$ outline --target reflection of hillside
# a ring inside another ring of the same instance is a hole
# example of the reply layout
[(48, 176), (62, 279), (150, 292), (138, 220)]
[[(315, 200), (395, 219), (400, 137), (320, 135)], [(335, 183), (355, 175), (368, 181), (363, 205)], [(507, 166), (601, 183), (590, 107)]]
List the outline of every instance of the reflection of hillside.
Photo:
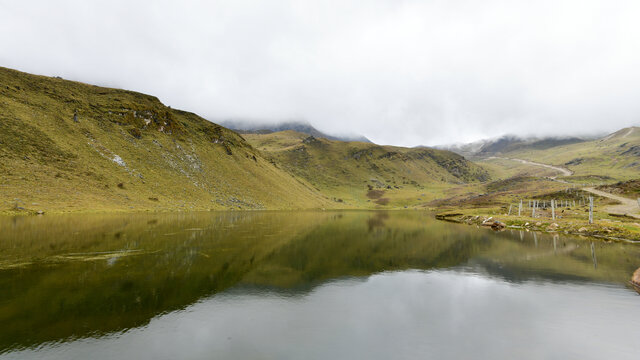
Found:
[[(17, 262), (31, 265), (6, 269), (0, 272), (0, 322), (5, 326), (0, 331), (0, 349), (18, 342), (38, 343), (92, 332), (105, 333), (142, 325), (158, 314), (182, 308), (204, 296), (218, 292), (236, 284), (255, 262), (274, 247), (326, 221), (331, 216), (325, 213), (299, 213), (294, 217), (285, 213), (210, 213), (183, 215), (131, 215), (82, 218), (76, 217), (24, 218), (14, 225), (5, 224), (0, 246), (5, 264), (9, 256)], [(123, 249), (140, 249), (143, 254), (124, 257), (113, 257), (104, 261), (82, 261), (81, 257), (75, 261), (55, 262), (61, 254), (90, 254)]]
[(366, 276), (377, 272), (410, 269), (426, 269), (452, 266), (465, 261), (483, 246), (480, 234), (454, 225), (438, 222), (434, 222), (423, 214), (412, 213), (401, 215), (397, 213), (383, 214), (373, 212), (367, 213), (350, 214), (316, 228), (303, 236), (295, 239), (269, 253), (245, 278), (244, 282), (282, 287), (293, 287), (303, 285), (314, 285), (329, 279), (347, 276)]
[(526, 232), (522, 231), (522, 241), (520, 231), (508, 231), (495, 235), (507, 241), (495, 241), (490, 250), (477, 255), (467, 265), (476, 269), (483, 269), (489, 274), (506, 280), (510, 282), (521, 282), (535, 280), (566, 282), (587, 281), (594, 282), (609, 282), (623, 284), (627, 283), (640, 258), (640, 247), (632, 245), (616, 243), (591, 242), (573, 237)]
[[(180, 309), (202, 298), (232, 288), (270, 289), (300, 296), (315, 286), (332, 279), (368, 275), (383, 271), (467, 266), (512, 281), (523, 281), (533, 278), (565, 280), (577, 279), (624, 282), (629, 276), (625, 259), (638, 258), (638, 247), (610, 244), (598, 244), (598, 269), (593, 269), (589, 243), (573, 239), (556, 240), (555, 253), (551, 238), (540, 236), (535, 243), (530, 232), (521, 241), (517, 233), (496, 233), (432, 220), (429, 214), (418, 212), (249, 212), (231, 213), (171, 214), (25, 218), (2, 224), (0, 269), (0, 324), (0, 350), (16, 345), (23, 346), (75, 336), (113, 332), (143, 325), (159, 314)], [(120, 250), (140, 250), (129, 256), (117, 256)]]

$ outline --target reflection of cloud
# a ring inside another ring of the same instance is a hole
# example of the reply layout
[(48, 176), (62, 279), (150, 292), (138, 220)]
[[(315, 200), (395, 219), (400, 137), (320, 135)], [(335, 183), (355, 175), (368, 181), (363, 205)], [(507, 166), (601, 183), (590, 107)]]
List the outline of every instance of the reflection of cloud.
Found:
[[(130, 331), (125, 334), (94, 340), (83, 340), (42, 348), (40, 355), (51, 359), (64, 358), (122, 358), (135, 354), (136, 358), (215, 358), (374, 359), (403, 359), (407, 358), (444, 359), (511, 359), (588, 358), (635, 359), (640, 350), (635, 319), (640, 317), (637, 296), (625, 289), (593, 285), (584, 286), (531, 283), (516, 285), (481, 276), (445, 271), (441, 272), (410, 272), (390, 273), (372, 276), (365, 283), (348, 281), (325, 284), (303, 298), (289, 298), (267, 295), (223, 294), (198, 303), (182, 311), (170, 313), (152, 320), (148, 326)], [(27, 357), (34, 354), (27, 352), (18, 355)], [(598, 341), (592, 341), (595, 333)]]

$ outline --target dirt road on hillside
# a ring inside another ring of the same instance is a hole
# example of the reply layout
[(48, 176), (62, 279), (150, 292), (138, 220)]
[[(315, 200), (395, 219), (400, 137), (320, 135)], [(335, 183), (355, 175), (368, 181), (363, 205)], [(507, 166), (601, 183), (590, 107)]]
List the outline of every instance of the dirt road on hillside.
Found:
[[(584, 187), (582, 190), (604, 197), (615, 200), (620, 202), (622, 204), (609, 206), (605, 209), (610, 213), (621, 215), (625, 215), (640, 219), (640, 207), (637, 200), (631, 199), (616, 195), (589, 187)], [(515, 161), (534, 166), (538, 166), (552, 169), (558, 171), (563, 176), (569, 176), (573, 174), (572, 170), (556, 166), (534, 162), (526, 160), (513, 158), (499, 158), (503, 159)], [(568, 182), (556, 178), (559, 176), (554, 176), (550, 179), (564, 183)]]
[[(521, 159), (500, 157), (491, 156), (486, 159), (501, 159), (515, 161), (520, 162), (524, 164), (535, 166), (548, 168), (559, 172), (563, 176), (569, 176), (573, 175), (573, 171), (568, 169), (557, 166), (547, 164), (539, 163)], [(555, 179), (559, 176), (554, 176), (550, 179)]]
[(637, 214), (640, 210), (637, 200), (630, 199), (592, 188), (588, 187), (581, 189), (588, 192), (593, 194), (612, 199), (620, 202), (622, 204), (609, 206), (605, 209), (609, 212), (615, 214), (625, 215), (640, 219), (640, 215)]
[[(564, 176), (569, 176), (573, 175), (573, 171), (572, 171), (568, 169), (552, 165), (534, 162), (526, 160), (513, 158), (508, 160), (511, 160), (518, 161), (525, 164), (543, 167), (548, 168), (555, 170), (559, 172)], [(556, 179), (557, 177), (556, 175), (555, 177), (551, 177), (552, 179)]]

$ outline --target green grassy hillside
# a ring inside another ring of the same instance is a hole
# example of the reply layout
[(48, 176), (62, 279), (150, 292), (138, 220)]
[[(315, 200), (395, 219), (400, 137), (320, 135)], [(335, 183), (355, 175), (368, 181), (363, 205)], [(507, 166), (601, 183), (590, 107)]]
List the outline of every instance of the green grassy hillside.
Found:
[(187, 210), (206, 209), (317, 208), (335, 205), (303, 180), (292, 176), (265, 159), (238, 134), (190, 113), (166, 107), (155, 97), (134, 92), (100, 87), (54, 78), (32, 75), (0, 67), (0, 212), (138, 210), (182, 209)]
[(631, 127), (620, 130), (601, 139), (537, 150), (529, 149), (510, 152), (503, 154), (503, 156), (523, 159), (566, 167), (575, 172), (571, 178), (578, 182), (603, 182), (618, 180), (626, 180), (640, 177), (640, 127)]
[(423, 148), (405, 148), (390, 146), (383, 146), (361, 142), (346, 142), (317, 138), (293, 130), (267, 134), (245, 134), (244, 136), (255, 148), (272, 157), (274, 161), (293, 174), (304, 179), (318, 190), (330, 196), (333, 201), (350, 206), (402, 207), (423, 203), (434, 198), (441, 196), (443, 190), (465, 183), (483, 181), (488, 178), (487, 172), (459, 155), (446, 151)]
[(485, 180), (488, 176), (486, 171), (452, 152), (422, 148), (411, 149), (357, 142), (348, 142), (319, 139), (293, 131), (268, 134), (246, 134), (247, 138), (189, 112), (172, 109), (164, 105), (155, 97), (130, 91), (106, 88), (0, 68), (0, 212), (20, 213), (75, 211), (254, 209), (346, 208), (399, 207), (421, 203), (439, 196), (443, 190), (460, 184)]

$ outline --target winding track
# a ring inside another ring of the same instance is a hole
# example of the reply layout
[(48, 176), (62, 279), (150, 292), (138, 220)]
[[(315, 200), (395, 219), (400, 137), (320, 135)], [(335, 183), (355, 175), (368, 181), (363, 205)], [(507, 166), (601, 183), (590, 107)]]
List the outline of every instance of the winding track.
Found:
[[(568, 169), (552, 165), (534, 162), (526, 160), (513, 158), (504, 158), (506, 159), (520, 162), (524, 164), (532, 165), (537, 166), (548, 168), (555, 170), (559, 172), (564, 176), (569, 176), (573, 175), (574, 172)], [(558, 176), (554, 176), (550, 178), (555, 180)]]
[[(612, 199), (621, 203), (622, 204), (609, 206), (605, 209), (612, 214), (624, 215), (640, 219), (639, 211), (640, 204), (635, 200), (616, 195), (589, 187), (584, 187), (582, 190), (596, 195)], [(521, 159), (511, 158), (499, 158), (502, 159), (517, 161), (529, 165), (538, 166), (552, 169), (558, 171), (560, 174), (549, 178), (563, 183), (567, 183), (566, 181), (557, 179), (559, 175), (564, 176), (570, 176), (574, 172), (568, 169), (552, 165), (539, 163)], [(500, 157), (491, 157), (495, 159)]]
[(640, 219), (640, 215), (637, 214), (639, 205), (637, 201), (627, 198), (619, 196), (606, 192), (585, 186), (582, 190), (604, 197), (606, 197), (620, 202), (622, 204), (616, 205), (611, 205), (606, 208), (609, 213), (624, 215)]

